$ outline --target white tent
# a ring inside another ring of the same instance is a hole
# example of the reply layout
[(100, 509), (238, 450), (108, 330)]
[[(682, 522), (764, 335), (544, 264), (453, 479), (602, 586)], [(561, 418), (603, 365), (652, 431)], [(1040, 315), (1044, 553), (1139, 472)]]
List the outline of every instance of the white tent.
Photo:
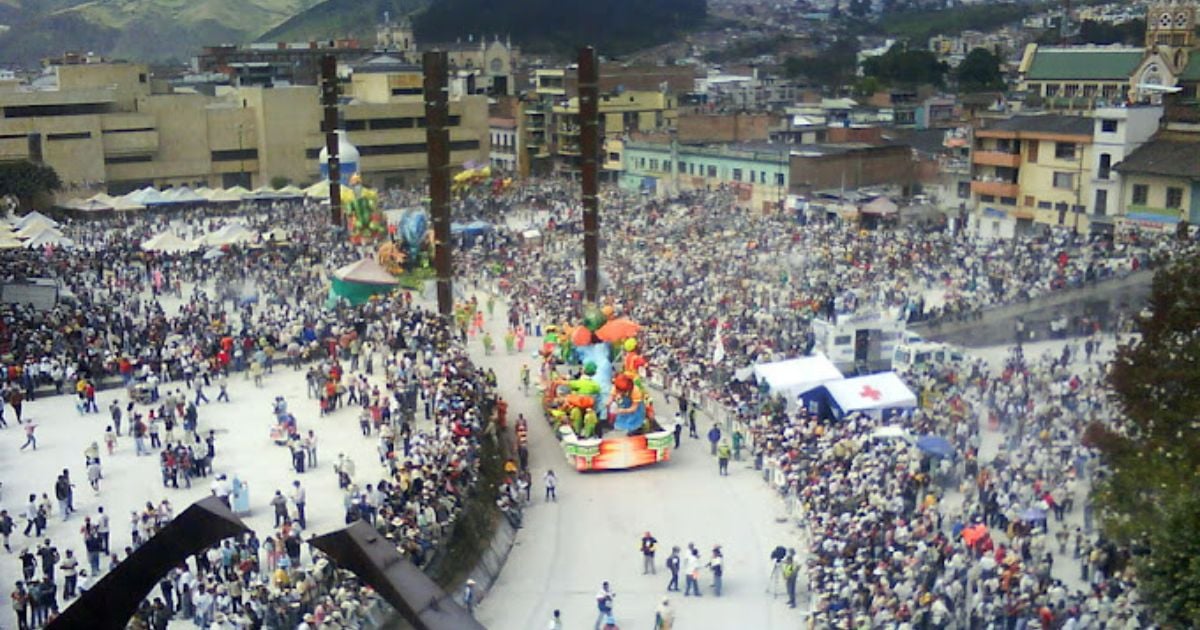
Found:
[(855, 411), (876, 411), (888, 409), (909, 409), (917, 407), (917, 400), (915, 395), (895, 372), (883, 372), (827, 383), (822, 385), (833, 403), (843, 414)]
[(241, 195), (229, 190), (220, 189), (210, 191), (207, 197), (208, 201), (215, 203), (240, 203), (243, 199)]
[(182, 186), (163, 191), (162, 196), (163, 201), (169, 203), (199, 203), (206, 200), (186, 186)]
[(113, 210), (113, 206), (98, 199), (93, 198), (81, 202), (73, 208), (83, 212), (103, 212)]
[(153, 187), (147, 187), (127, 194), (122, 198), (127, 202), (132, 203), (137, 205), (146, 206), (153, 204), (159, 204), (164, 202), (163, 194)]
[(113, 209), (117, 211), (136, 211), (145, 210), (146, 206), (130, 200), (123, 196), (114, 199), (112, 203)]
[(281, 198), (297, 198), (305, 196), (305, 192), (295, 185), (289, 185), (276, 191), (276, 195)]
[(173, 231), (166, 231), (149, 239), (141, 244), (141, 248), (146, 251), (169, 253), (173, 253), (193, 251), (197, 248), (196, 244), (185, 240), (176, 235)]
[(20, 238), (33, 238), (39, 235), (43, 232), (49, 231), (58, 236), (62, 236), (62, 232), (57, 229), (56, 224), (49, 223), (42, 221), (33, 221), (28, 223), (18, 231), (16, 235)]
[(13, 223), (13, 227), (19, 230), (27, 226), (32, 222), (39, 221), (47, 224), (51, 226), (57, 226), (58, 222), (35, 210), (24, 216), (18, 219)]
[(250, 195), (251, 191), (241, 186), (235, 186), (227, 189), (226, 188), (226, 192), (243, 197)]
[(753, 369), (755, 376), (761, 381), (765, 380), (773, 394), (783, 394), (790, 400), (823, 384), (844, 379), (843, 375), (825, 355), (818, 353), (812, 356), (802, 357), (775, 362), (755, 365)]
[(22, 247), (22, 242), (10, 234), (0, 235), (0, 249), (13, 249)]
[(218, 247), (232, 244), (256, 241), (258, 237), (257, 233), (238, 223), (231, 223), (210, 234), (206, 235), (202, 240), (205, 245)]
[(46, 229), (34, 236), (24, 243), (25, 248), (37, 248), (46, 246), (63, 247), (73, 247), (74, 243), (71, 239), (67, 238), (56, 230), (50, 229)]

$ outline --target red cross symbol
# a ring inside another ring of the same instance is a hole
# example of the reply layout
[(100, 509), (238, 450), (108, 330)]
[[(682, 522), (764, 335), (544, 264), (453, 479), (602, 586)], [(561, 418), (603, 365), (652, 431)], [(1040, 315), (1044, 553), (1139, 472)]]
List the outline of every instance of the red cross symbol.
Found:
[(860, 394), (863, 398), (868, 398), (874, 401), (879, 401), (882, 395), (881, 392), (873, 388), (865, 384)]

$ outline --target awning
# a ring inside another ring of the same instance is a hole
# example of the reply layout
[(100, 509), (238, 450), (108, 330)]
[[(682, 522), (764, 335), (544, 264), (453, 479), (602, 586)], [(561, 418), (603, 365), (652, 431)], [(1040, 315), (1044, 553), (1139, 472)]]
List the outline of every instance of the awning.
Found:
[(756, 365), (753, 368), (754, 375), (761, 381), (766, 381), (772, 394), (783, 394), (792, 398), (829, 382), (841, 380), (845, 377), (825, 355), (819, 353), (812, 356)]
[(917, 400), (915, 395), (895, 372), (885, 372), (825, 383), (821, 387), (827, 392), (833, 404), (843, 413), (890, 409), (908, 409), (917, 407)]

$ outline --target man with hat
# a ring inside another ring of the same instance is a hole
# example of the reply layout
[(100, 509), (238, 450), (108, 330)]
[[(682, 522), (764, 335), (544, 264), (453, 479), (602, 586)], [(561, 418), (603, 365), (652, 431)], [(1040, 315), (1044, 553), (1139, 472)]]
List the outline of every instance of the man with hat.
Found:
[(474, 610), (476, 603), (475, 587), (477, 583), (472, 579), (468, 579), (466, 582), (463, 595), (464, 606), (465, 606), (469, 615), (474, 616)]

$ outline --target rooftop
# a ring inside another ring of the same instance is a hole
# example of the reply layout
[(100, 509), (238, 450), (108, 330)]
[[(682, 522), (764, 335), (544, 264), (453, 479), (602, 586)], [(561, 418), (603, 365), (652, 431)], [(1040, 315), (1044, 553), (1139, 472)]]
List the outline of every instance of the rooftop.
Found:
[(1087, 47), (1055, 48), (1039, 48), (1035, 53), (1024, 79), (1029, 80), (1128, 80), (1144, 59), (1144, 48)]
[(989, 123), (982, 131), (999, 131), (1058, 134), (1088, 136), (1092, 136), (1094, 124), (1092, 119), (1079, 116), (1057, 115), (1019, 115)]
[(1157, 175), (1171, 177), (1178, 177), (1200, 182), (1200, 141), (1192, 142), (1172, 140), (1151, 140), (1137, 149), (1114, 167), (1118, 172)]

